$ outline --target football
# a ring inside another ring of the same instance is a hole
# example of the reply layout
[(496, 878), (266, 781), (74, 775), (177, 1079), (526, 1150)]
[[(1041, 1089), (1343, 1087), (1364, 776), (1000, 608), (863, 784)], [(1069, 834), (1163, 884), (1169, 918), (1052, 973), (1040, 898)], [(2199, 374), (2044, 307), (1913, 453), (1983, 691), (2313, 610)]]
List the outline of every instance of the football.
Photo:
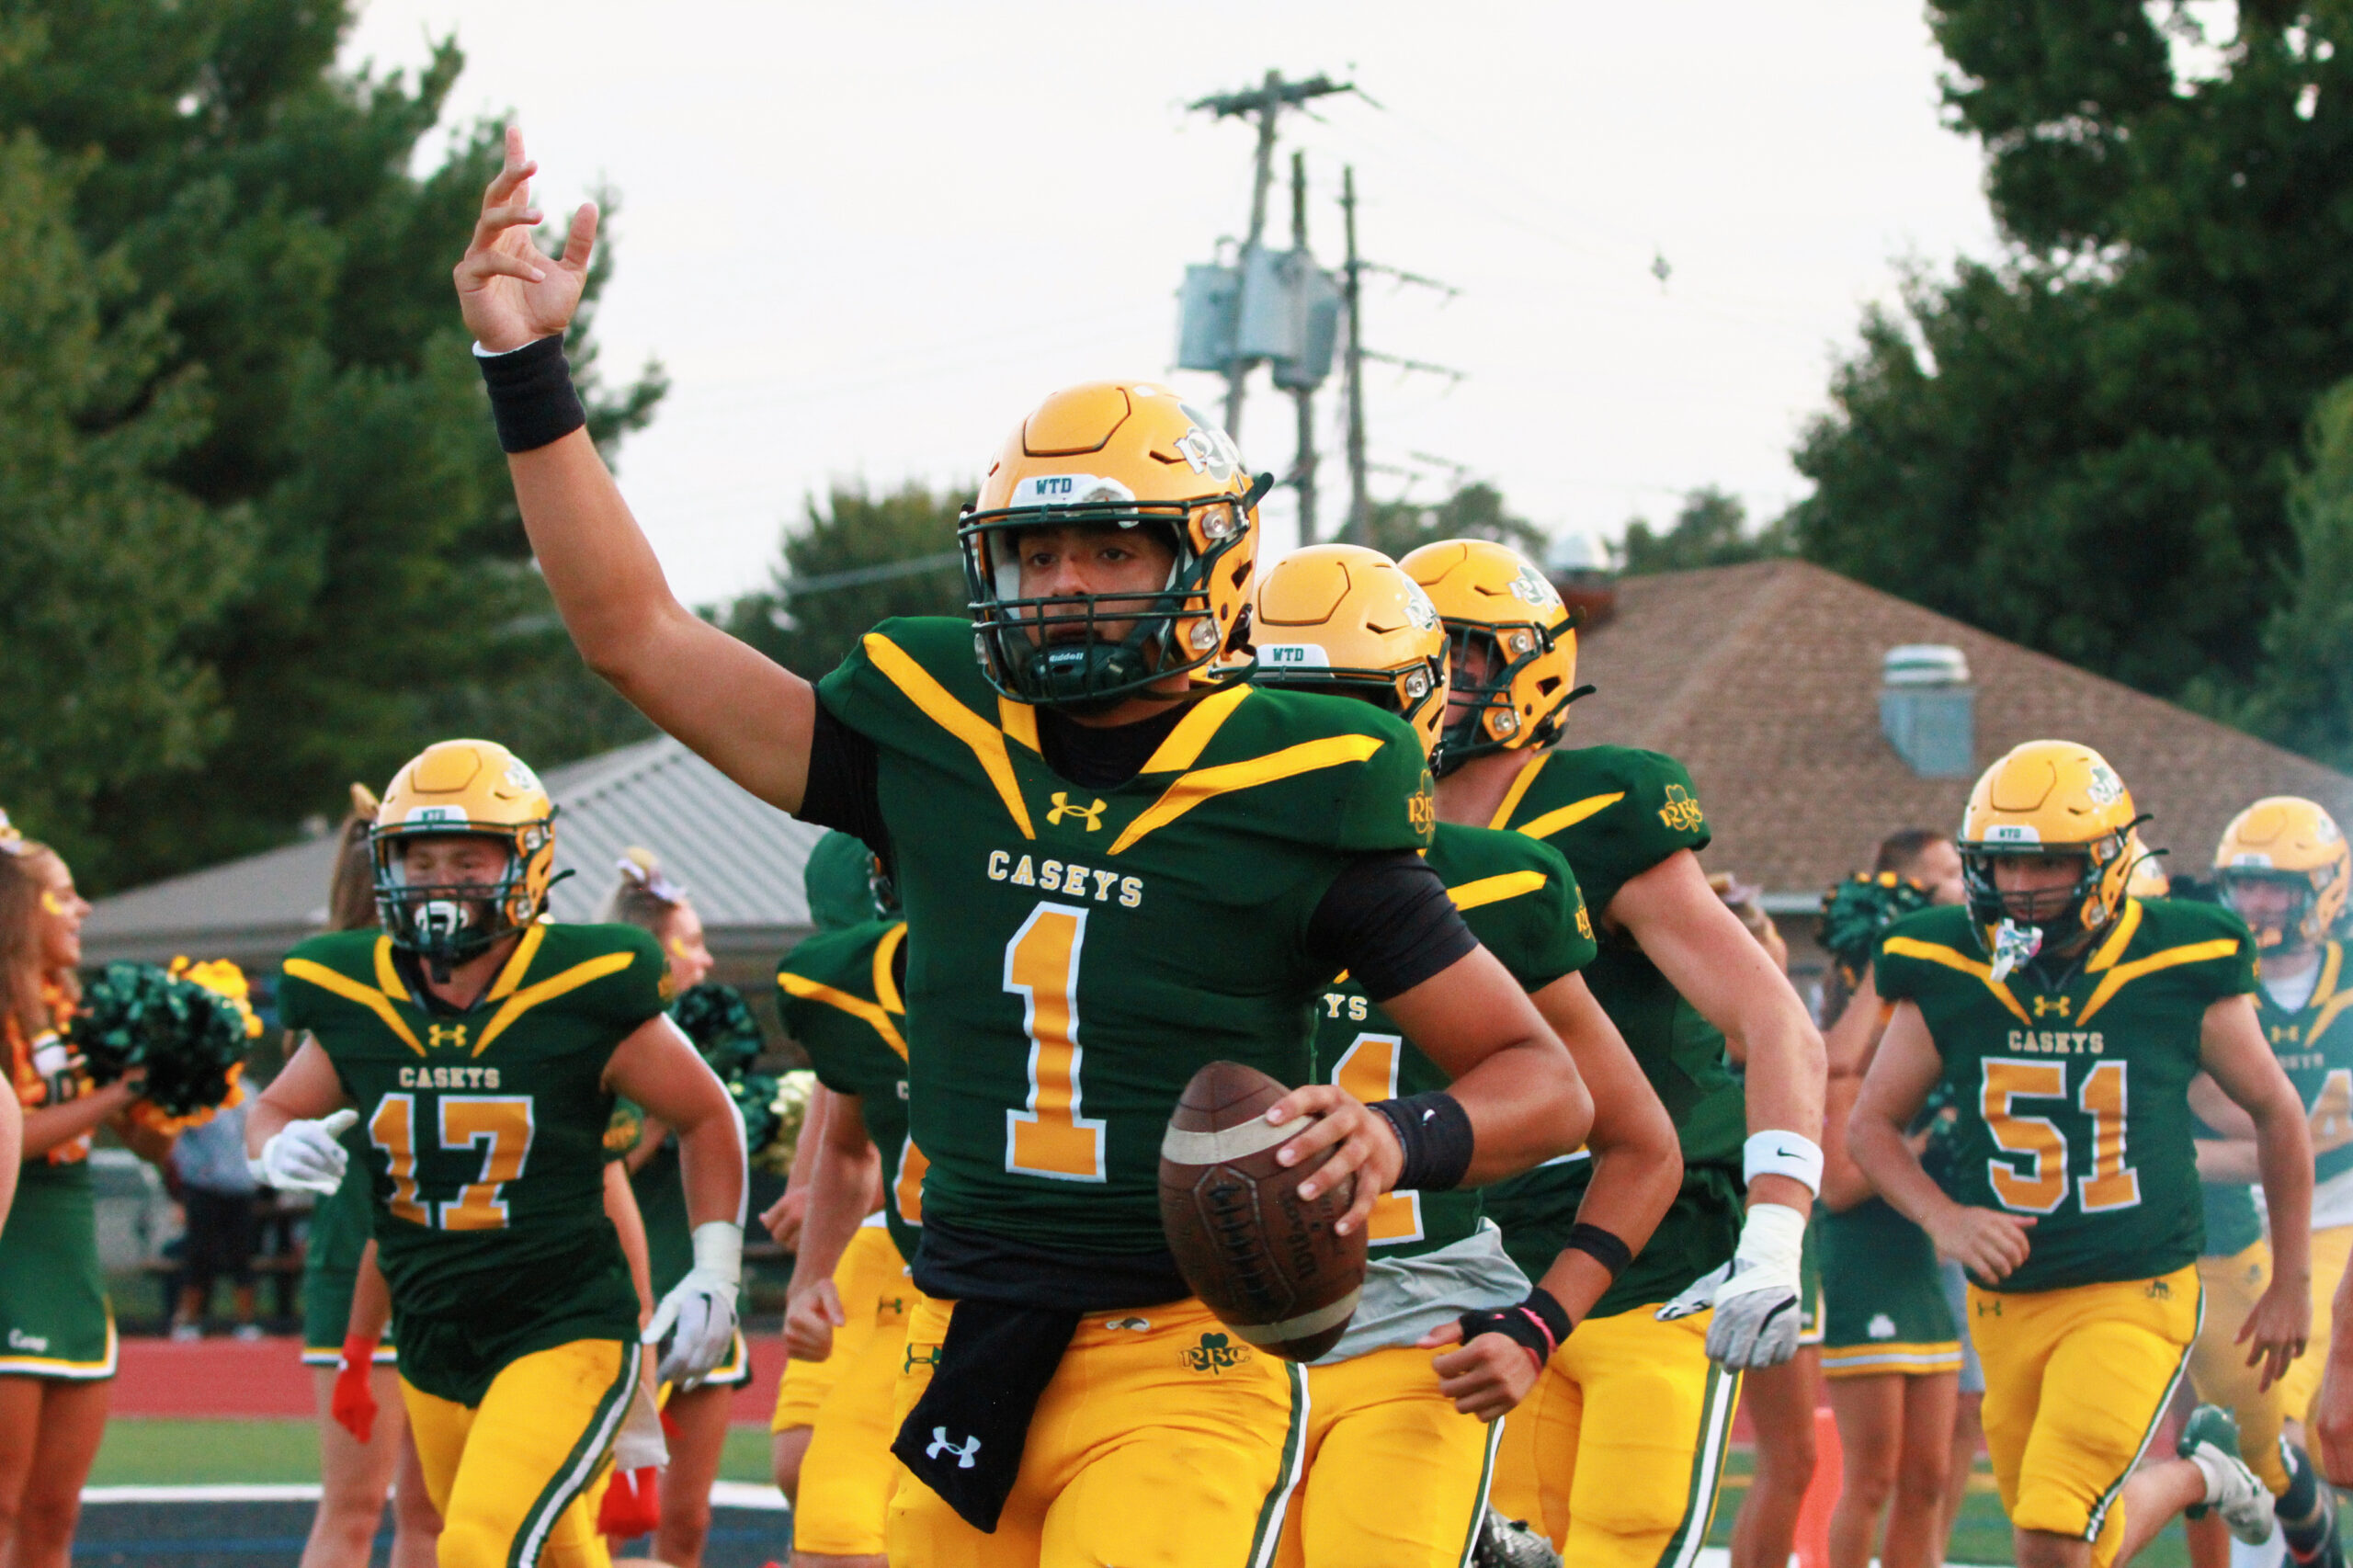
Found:
[(1293, 1361), (1313, 1361), (1337, 1345), (1358, 1302), (1367, 1266), (1366, 1229), (1342, 1236), (1333, 1227), (1352, 1200), (1353, 1179), (1311, 1200), (1301, 1200), (1297, 1188), (1329, 1158), (1329, 1150), (1294, 1168), (1279, 1165), (1276, 1152), (1308, 1123), (1267, 1124), (1263, 1114), (1289, 1091), (1277, 1079), (1245, 1064), (1219, 1060), (1201, 1068), (1188, 1084), (1167, 1125), (1160, 1165), (1160, 1203), (1168, 1244), (1194, 1293), (1245, 1342)]

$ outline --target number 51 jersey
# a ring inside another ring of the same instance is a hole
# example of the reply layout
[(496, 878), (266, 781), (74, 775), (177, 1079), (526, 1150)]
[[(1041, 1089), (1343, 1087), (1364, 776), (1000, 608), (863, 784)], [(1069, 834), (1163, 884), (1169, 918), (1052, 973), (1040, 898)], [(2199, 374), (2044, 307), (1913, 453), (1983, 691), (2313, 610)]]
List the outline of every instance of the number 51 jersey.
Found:
[(307, 939), (285, 959), (278, 997), (282, 1022), (318, 1040), (361, 1119), (379, 1256), (399, 1319), (400, 1369), (412, 1383), (442, 1398), (474, 1403), (499, 1366), (527, 1353), (579, 1339), (634, 1339), (638, 1307), (625, 1261), (603, 1206), (603, 1138), (613, 1103), (600, 1081), (615, 1047), (668, 1004), (667, 964), (654, 937), (631, 926), (534, 924), (477, 1006), (462, 1011), (426, 1010), (401, 974), (389, 937), (367, 930)]
[(2254, 990), (2255, 942), (2239, 917), (2217, 906), (2165, 900), (2128, 900), (2113, 930), (2095, 939), (2086, 957), (2055, 981), (2031, 963), (1995, 982), (1964, 907), (1926, 909), (1893, 923), (1881, 935), (1873, 959), (1880, 996), (1919, 1006), (1943, 1062), (1942, 1082), (1961, 1112), (1954, 1131), (1952, 1198), (1963, 1204), (2035, 1217), (2027, 1261), (1995, 1290), (2023, 1292), (2154, 1278), (2194, 1263), (2203, 1242), (2202, 1207), (2187, 1087), (2199, 1071), (2203, 1016), (2212, 1002)]
[(876, 745), (878, 801), (908, 923), (905, 994), (913, 1141), (931, 1160), (922, 1193), (925, 1221), (1069, 1252), (1140, 1255), (1165, 1250), (1156, 1190), (1160, 1142), (1179, 1092), (1197, 1069), (1221, 1057), (1251, 1064), (1294, 1086), (1310, 1080), (1312, 1010), (1332, 972), (1308, 951), (1308, 925), (1324, 893), (1355, 853), (1425, 847), (1435, 819), (1419, 743), (1401, 720), (1356, 699), (1235, 686), (1196, 701), (1128, 783), (1098, 790), (1071, 784), (1044, 764), (1035, 709), (1000, 699), (975, 664), (970, 622), (942, 618), (886, 620), (818, 688), (828, 712)]

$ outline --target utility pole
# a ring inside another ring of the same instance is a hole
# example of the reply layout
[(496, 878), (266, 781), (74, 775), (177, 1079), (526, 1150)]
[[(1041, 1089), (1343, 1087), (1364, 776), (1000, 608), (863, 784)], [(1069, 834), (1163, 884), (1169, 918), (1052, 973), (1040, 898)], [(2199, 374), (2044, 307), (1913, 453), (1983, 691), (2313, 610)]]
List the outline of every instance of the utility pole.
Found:
[[(1334, 83), (1321, 74), (1305, 82), (1287, 83), (1278, 70), (1268, 70), (1260, 87), (1233, 94), (1215, 95), (1198, 101), (1189, 108), (1222, 118), (1256, 118), (1257, 133), (1250, 222), (1241, 256), (1245, 270), (1262, 241), (1272, 179), (1278, 120), (1283, 108), (1299, 107), (1317, 97), (1353, 90), (1352, 84)], [(1228, 434), (1238, 437), (1246, 378), (1254, 361), (1237, 357), (1229, 366), (1225, 424)]]
[[(1296, 420), (1294, 480), (1297, 498), (1299, 543), (1303, 547), (1316, 542), (1318, 500), (1317, 483), (1318, 455), (1314, 447), (1313, 389), (1302, 386), (1292, 390)], [(1303, 153), (1294, 150), (1291, 162), (1292, 244), (1295, 255), (1308, 256), (1307, 214), (1307, 183)]]
[(1347, 448), (1350, 482), (1350, 502), (1342, 537), (1352, 543), (1365, 544), (1368, 527), (1368, 504), (1362, 370), (1364, 355), (1360, 306), (1362, 266), (1358, 248), (1353, 165), (1344, 167), (1342, 202), (1345, 233), (1344, 292), (1347, 330), (1345, 372), (1348, 415)]

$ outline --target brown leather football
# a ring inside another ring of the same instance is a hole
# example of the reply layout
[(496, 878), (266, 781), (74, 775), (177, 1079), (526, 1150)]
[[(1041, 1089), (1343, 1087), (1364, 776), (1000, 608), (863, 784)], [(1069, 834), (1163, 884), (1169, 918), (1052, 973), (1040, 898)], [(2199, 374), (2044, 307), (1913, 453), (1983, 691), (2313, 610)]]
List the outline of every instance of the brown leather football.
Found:
[(1294, 1361), (1313, 1361), (1337, 1345), (1358, 1302), (1367, 1266), (1366, 1231), (1362, 1225), (1344, 1237), (1332, 1228), (1352, 1201), (1353, 1178), (1309, 1201), (1300, 1199), (1297, 1187), (1329, 1159), (1329, 1150), (1290, 1169), (1277, 1164), (1277, 1150), (1310, 1123), (1267, 1124), (1263, 1114), (1289, 1091), (1277, 1079), (1245, 1064), (1221, 1060), (1202, 1067), (1185, 1087), (1164, 1138), (1159, 1181), (1164, 1231), (1179, 1267), (1197, 1296), (1244, 1341)]

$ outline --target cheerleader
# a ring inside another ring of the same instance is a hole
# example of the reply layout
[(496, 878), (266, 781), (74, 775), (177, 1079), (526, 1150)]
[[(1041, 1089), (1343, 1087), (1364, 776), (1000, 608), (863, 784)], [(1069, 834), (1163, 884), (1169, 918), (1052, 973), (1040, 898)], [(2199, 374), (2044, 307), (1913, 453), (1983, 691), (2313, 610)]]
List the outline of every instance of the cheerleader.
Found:
[(0, 1560), (17, 1568), (67, 1568), (82, 1489), (103, 1436), (117, 1359), (117, 1334), (97, 1255), (93, 1187), (87, 1161), (95, 1130), (105, 1123), (142, 1157), (160, 1164), (172, 1139), (132, 1118), (144, 1075), (136, 1072), (96, 1087), (63, 1033), (79, 996), (80, 926), (90, 907), (77, 893), (66, 864), (53, 850), (11, 833), (0, 841), (0, 1039), (22, 1125), (17, 1189), (0, 1238)]

